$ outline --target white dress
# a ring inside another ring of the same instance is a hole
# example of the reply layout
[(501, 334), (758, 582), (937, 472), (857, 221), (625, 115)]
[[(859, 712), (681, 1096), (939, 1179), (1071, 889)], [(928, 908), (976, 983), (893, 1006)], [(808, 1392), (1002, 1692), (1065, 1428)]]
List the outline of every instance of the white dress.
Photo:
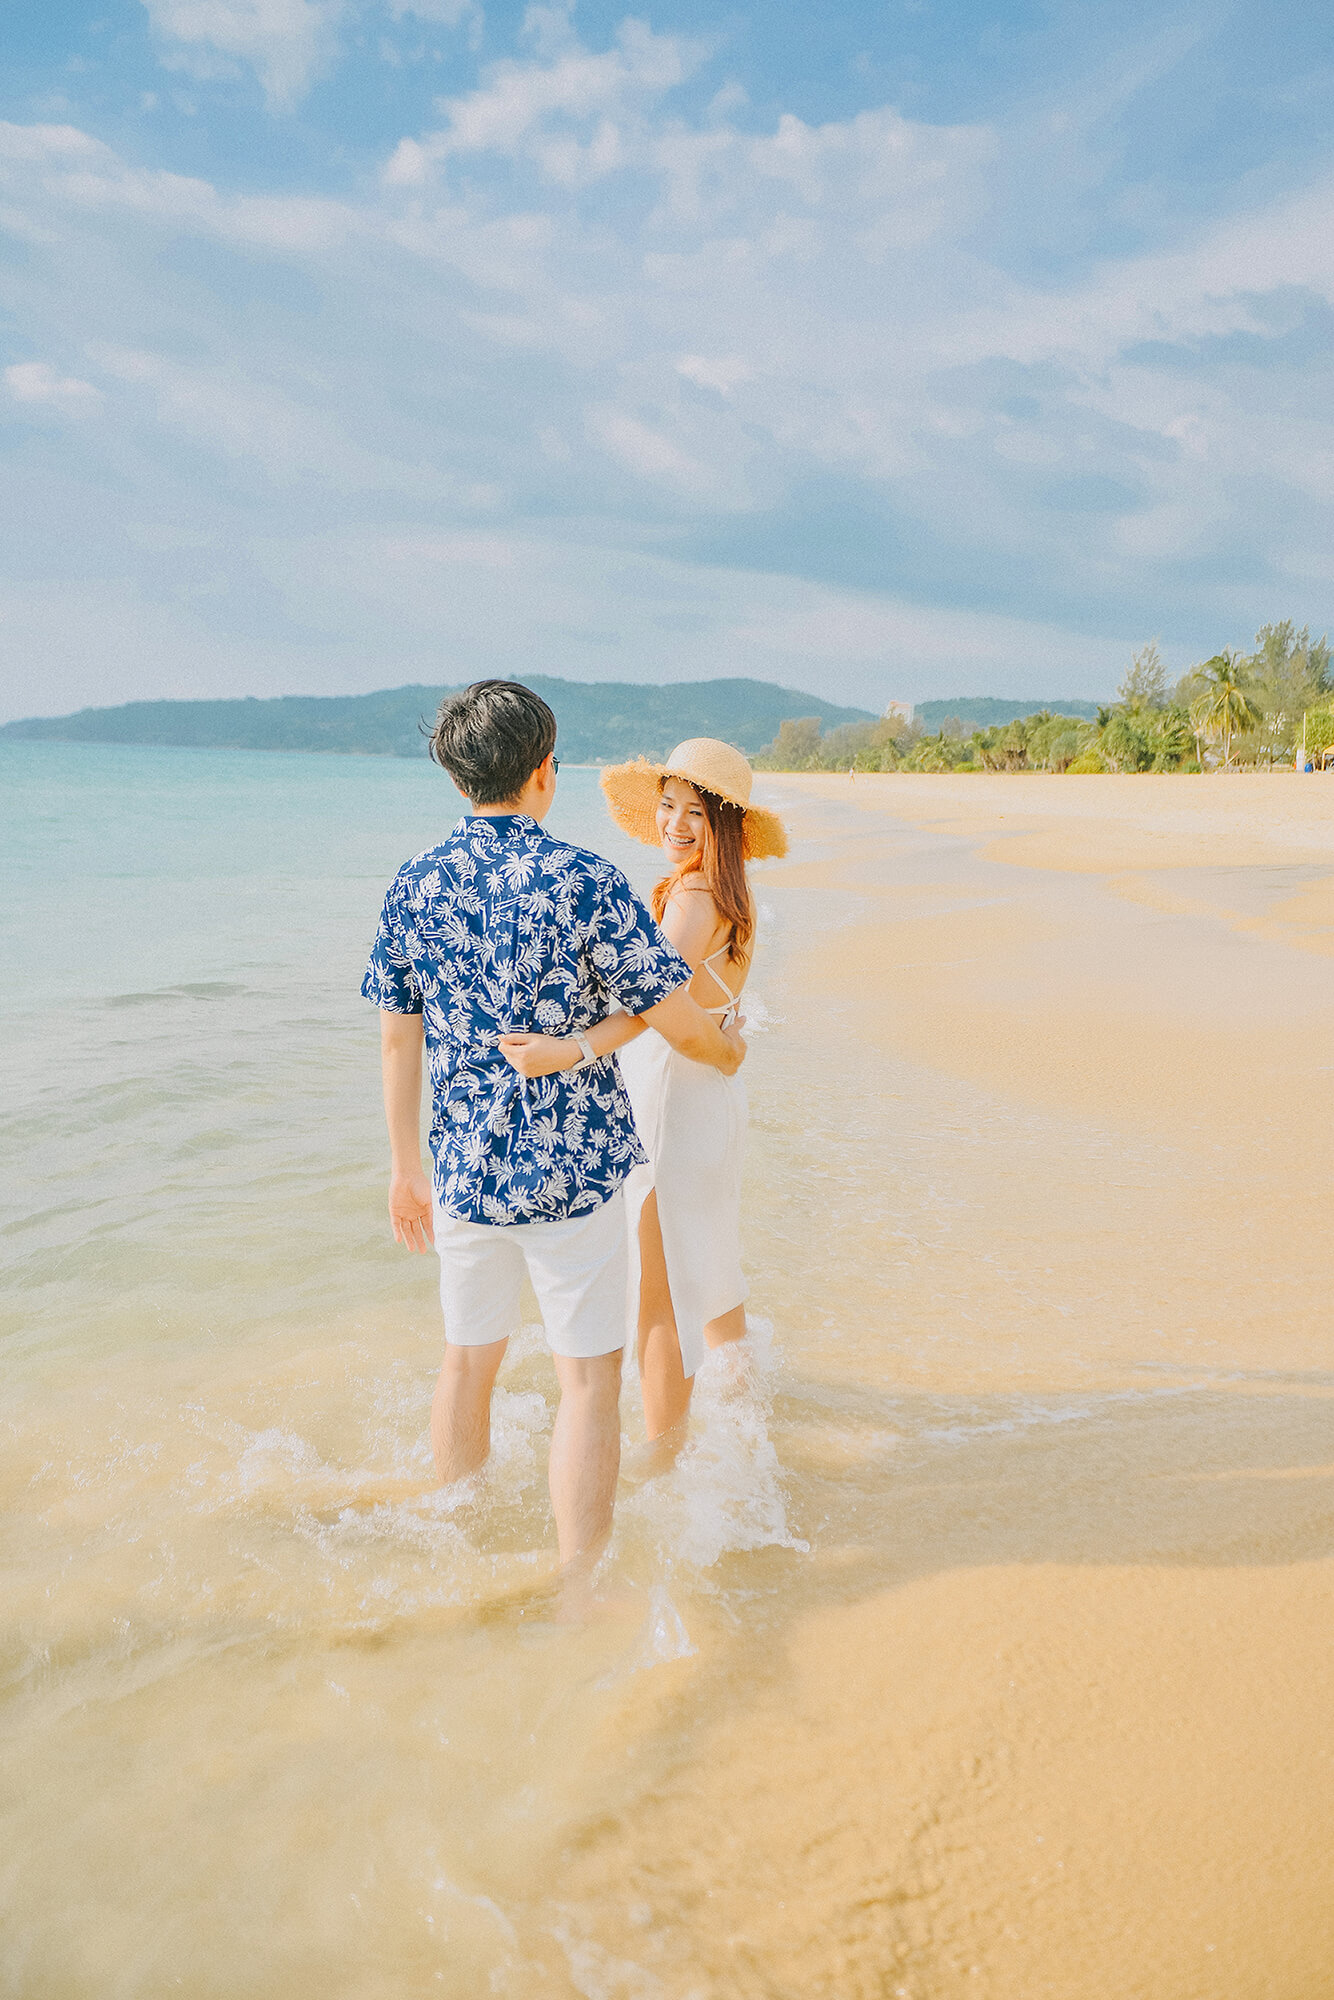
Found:
[[(634, 1168), (625, 1186), (630, 1243), (629, 1336), (632, 1345), (637, 1334), (639, 1297), (638, 1231), (641, 1209), (650, 1191), (655, 1190), (665, 1260), (685, 1375), (692, 1378), (705, 1354), (704, 1326), (745, 1301), (747, 1289), (740, 1262), (740, 1189), (748, 1115), (745, 1089), (739, 1074), (728, 1075), (678, 1054), (661, 1036), (649, 1029), (619, 1051), (618, 1059), (649, 1166)], [(736, 998), (712, 961), (725, 955), (725, 946), (701, 962), (727, 999), (706, 1011), (721, 1017), (724, 1027), (736, 1013)]]

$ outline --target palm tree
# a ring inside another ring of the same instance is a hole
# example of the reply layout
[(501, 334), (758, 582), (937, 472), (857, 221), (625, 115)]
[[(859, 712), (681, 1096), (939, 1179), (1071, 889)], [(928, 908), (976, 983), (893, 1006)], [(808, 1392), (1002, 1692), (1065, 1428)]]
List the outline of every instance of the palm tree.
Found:
[(1218, 734), (1222, 740), (1224, 770), (1229, 766), (1233, 735), (1258, 728), (1262, 720), (1260, 712), (1247, 693), (1245, 662), (1226, 649), (1195, 670), (1195, 677), (1206, 685), (1190, 706), (1190, 716), (1197, 738), (1202, 734)]

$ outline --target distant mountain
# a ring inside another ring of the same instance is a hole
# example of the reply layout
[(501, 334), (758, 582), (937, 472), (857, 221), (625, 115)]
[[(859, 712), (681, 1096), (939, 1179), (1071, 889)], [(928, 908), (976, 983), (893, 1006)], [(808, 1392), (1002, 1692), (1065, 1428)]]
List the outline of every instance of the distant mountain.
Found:
[[(446, 687), (411, 686), (359, 696), (250, 698), (237, 700), (136, 702), (115, 707), (86, 709), (67, 716), (16, 721), (0, 726), (0, 737), (106, 743), (418, 756), (427, 748), (418, 723), (432, 720)], [(868, 710), (837, 706), (806, 693), (751, 679), (723, 679), (661, 686), (607, 682), (589, 684), (536, 675), (517, 677), (548, 701), (558, 719), (560, 755), (571, 763), (607, 763), (636, 755), (665, 756), (680, 740), (697, 735), (717, 736), (752, 754), (771, 741), (785, 719), (817, 716), (825, 728), (873, 718)]]
[(952, 699), (926, 701), (915, 706), (914, 717), (926, 734), (937, 734), (947, 719), (956, 717), (968, 730), (1003, 725), (1022, 717), (1044, 712), (1092, 720), (1096, 717), (1100, 704), (1085, 699), (1055, 698), (1043, 701), (1007, 700), (995, 697), (960, 697)]

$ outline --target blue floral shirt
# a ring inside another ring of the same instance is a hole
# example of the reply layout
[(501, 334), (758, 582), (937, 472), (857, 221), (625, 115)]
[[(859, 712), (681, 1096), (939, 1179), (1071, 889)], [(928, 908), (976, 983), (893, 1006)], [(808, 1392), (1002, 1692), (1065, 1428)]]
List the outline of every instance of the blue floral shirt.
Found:
[(361, 991), (382, 1010), (422, 1016), (432, 1095), (431, 1147), (436, 1198), (448, 1215), (496, 1225), (558, 1219), (596, 1210), (644, 1156), (615, 1058), (540, 1079), (521, 1079), (498, 1050), (500, 1035), (527, 1030), (565, 1036), (585, 1030), (617, 1006), (639, 1015), (688, 982), (691, 973), (618, 869), (601, 857), (550, 837), (528, 815), (464, 816), (444, 842), (403, 865), (389, 889)]

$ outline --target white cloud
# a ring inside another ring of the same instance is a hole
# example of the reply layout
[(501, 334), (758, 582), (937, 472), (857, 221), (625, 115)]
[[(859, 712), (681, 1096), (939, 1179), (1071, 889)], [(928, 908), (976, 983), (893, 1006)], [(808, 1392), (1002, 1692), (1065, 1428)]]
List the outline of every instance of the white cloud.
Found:
[(393, 20), (400, 21), (408, 17), (453, 29), (469, 24), (480, 18), (480, 10), (472, 0), (388, 0), (388, 12)]
[[(420, 27), (434, 27), (463, 33), (469, 46), (475, 50), (480, 46), (485, 24), (485, 16), (480, 0), (385, 0), (389, 17), (395, 24), (414, 22)], [(381, 54), (383, 59), (397, 66), (402, 65), (403, 55), (397, 44), (388, 36), (381, 38)]]
[(39, 124), (28, 126), (0, 121), (0, 160), (18, 163), (79, 159), (111, 162), (115, 157), (110, 148), (74, 126)]
[(342, 11), (341, 0), (142, 0), (157, 36), (166, 46), (170, 62), (205, 80), (238, 73), (241, 64), (255, 71), (271, 107), (286, 110), (301, 98), (333, 58), (335, 30)]
[[(485, 19), (479, 0), (142, 0), (160, 46), (162, 67), (183, 72), (201, 83), (235, 79), (249, 69), (257, 76), (271, 110), (290, 112), (315, 83), (331, 72), (341, 54), (340, 29), (382, 8), (381, 16), (396, 25), (414, 21), (419, 27), (463, 31), (475, 47)], [(397, 44), (386, 35), (380, 42), (381, 59), (395, 65), (403, 60)]]
[(507, 60), (494, 65), (480, 89), (441, 103), (446, 126), (420, 140), (403, 140), (385, 169), (389, 186), (424, 183), (433, 168), (452, 156), (469, 154), (530, 155), (549, 181), (571, 188), (608, 175), (629, 163), (632, 149), (626, 127), (645, 104), (679, 86), (704, 58), (704, 44), (655, 34), (642, 22), (628, 19), (619, 27), (614, 47), (594, 54), (568, 36), (568, 16), (550, 9), (532, 9), (529, 16), (539, 24), (539, 60)]
[(375, 219), (343, 202), (320, 196), (225, 196), (204, 179), (130, 166), (107, 145), (72, 127), (24, 127), (0, 122), (0, 179), (27, 199), (8, 213), (12, 229), (49, 243), (58, 239), (39, 217), (44, 207), (136, 210), (152, 224), (176, 224), (187, 230), (255, 247), (296, 252), (329, 247), (338, 237), (377, 228)]
[(1274, 326), (1261, 306), (1266, 294), (1297, 286), (1334, 304), (1334, 179), (1323, 177), (1314, 184), (1200, 228), (1193, 239), (1171, 249), (1106, 261), (1090, 279), (1059, 295), (1014, 289), (1000, 307), (965, 317), (947, 338), (946, 358), (959, 360), (1000, 353), (1025, 363), (1070, 355), (1090, 370), (1101, 368), (1127, 347), (1140, 342), (1188, 343), (1240, 333), (1270, 334)]
[(4, 371), (4, 380), (10, 395), (16, 402), (51, 407), (64, 414), (83, 415), (95, 408), (101, 399), (96, 386), (84, 380), (61, 375), (47, 362), (30, 362), (7, 366)]
[(690, 492), (704, 492), (714, 485), (713, 475), (706, 466), (683, 451), (664, 434), (624, 412), (610, 407), (590, 410), (589, 421), (592, 432), (611, 455), (632, 471), (651, 481), (665, 480)]
[(725, 397), (730, 397), (739, 385), (750, 380), (753, 372), (747, 362), (735, 356), (712, 358), (696, 355), (683, 355), (676, 360), (676, 373), (698, 386), (709, 389)]
[(447, 504), (474, 509), (494, 504), (496, 490), (478, 482), (468, 486), (414, 454), (399, 457), (359, 442), (350, 427), (299, 379), (266, 377), (255, 367), (242, 371), (222, 357), (206, 367), (148, 351), (96, 346), (91, 350), (105, 377), (123, 384), (126, 404), (146, 402), (160, 426), (281, 488), (303, 480), (316, 481), (330, 492), (395, 494), (416, 505)]

